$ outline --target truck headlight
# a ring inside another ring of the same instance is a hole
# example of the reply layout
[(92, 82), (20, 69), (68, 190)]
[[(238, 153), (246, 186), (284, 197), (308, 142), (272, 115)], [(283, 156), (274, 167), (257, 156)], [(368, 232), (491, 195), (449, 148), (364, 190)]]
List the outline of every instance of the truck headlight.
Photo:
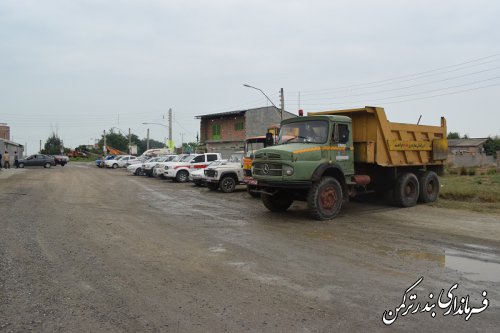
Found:
[(290, 166), (286, 165), (283, 165), (283, 169), (284, 175), (289, 176), (293, 175), (294, 171), (294, 168)]

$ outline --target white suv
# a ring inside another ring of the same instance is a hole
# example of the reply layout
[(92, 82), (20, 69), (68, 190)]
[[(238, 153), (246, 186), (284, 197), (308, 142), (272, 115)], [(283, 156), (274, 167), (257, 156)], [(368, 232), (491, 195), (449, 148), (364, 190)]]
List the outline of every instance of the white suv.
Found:
[(135, 160), (138, 158), (137, 157), (129, 155), (125, 155), (113, 160), (107, 160), (105, 161), (105, 165), (107, 168), (111, 168), (115, 169), (119, 167), (126, 167), (126, 163), (130, 161), (131, 160)]
[(210, 166), (204, 170), (206, 185), (210, 190), (214, 191), (220, 188), (222, 192), (229, 193), (233, 192), (238, 184), (243, 184), (244, 177), (243, 164), (242, 160), (244, 156), (243, 152), (239, 153), (233, 153), (230, 157), (228, 161), (214, 166)]
[(163, 174), (165, 178), (175, 180), (178, 182), (187, 182), (189, 178), (190, 171), (206, 168), (209, 163), (221, 159), (220, 153), (207, 153), (203, 154), (197, 154), (191, 155), (187, 158), (178, 162), (170, 163), (165, 165)]

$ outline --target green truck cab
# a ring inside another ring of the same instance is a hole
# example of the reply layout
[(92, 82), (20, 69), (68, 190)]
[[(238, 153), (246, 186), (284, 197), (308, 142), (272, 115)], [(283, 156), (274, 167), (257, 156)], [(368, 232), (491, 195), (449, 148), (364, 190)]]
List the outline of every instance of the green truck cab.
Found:
[(387, 122), (383, 108), (367, 107), (359, 109), (319, 112), (312, 115), (284, 120), (281, 124), (278, 144), (256, 152), (252, 168), (264, 206), (273, 212), (286, 211), (295, 200), (307, 201), (309, 209), (314, 218), (322, 220), (331, 219), (339, 214), (343, 201), (362, 192), (389, 192), (399, 206), (408, 207), (415, 205), (417, 201), (430, 202), (436, 200), (439, 190), (439, 181), (436, 174), (441, 172), (446, 158), (441, 157), (443, 146), (442, 140), (446, 138), (446, 126), (443, 118), (441, 127), (393, 123)]

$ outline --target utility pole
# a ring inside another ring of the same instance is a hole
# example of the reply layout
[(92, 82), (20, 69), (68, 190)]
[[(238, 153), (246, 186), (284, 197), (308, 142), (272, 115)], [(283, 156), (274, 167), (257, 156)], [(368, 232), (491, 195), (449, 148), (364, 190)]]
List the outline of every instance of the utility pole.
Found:
[(39, 143), (39, 153), (43, 152), (42, 151), (42, 140), (40, 140)]
[(282, 87), (280, 90), (281, 107), (280, 114), (281, 120), (283, 120), (284, 104), (284, 91)]
[(103, 134), (103, 151), (104, 157), (103, 157), (104, 159), (106, 154), (107, 155), (106, 139), (106, 132), (104, 129)]
[(131, 130), (129, 127), (128, 134), (129, 143), (128, 146), (128, 152), (130, 155), (131, 151)]
[(170, 107), (168, 114), (168, 119), (169, 123), (168, 128), (168, 143), (170, 146), (172, 139), (172, 110)]
[(145, 150), (149, 150), (150, 132), (149, 127), (147, 130), (147, 149)]

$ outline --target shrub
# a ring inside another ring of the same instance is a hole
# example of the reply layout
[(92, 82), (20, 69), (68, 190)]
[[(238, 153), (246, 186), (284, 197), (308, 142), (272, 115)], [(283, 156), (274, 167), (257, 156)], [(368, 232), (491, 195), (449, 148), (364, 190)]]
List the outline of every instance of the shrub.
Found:
[(473, 176), (476, 175), (476, 170), (473, 168), (472, 168), (468, 170), (468, 174), (469, 176)]
[(467, 175), (467, 170), (463, 165), (460, 169), (460, 175)]
[(494, 168), (487, 170), (486, 174), (489, 175), (495, 175), (497, 172), (498, 171)]

